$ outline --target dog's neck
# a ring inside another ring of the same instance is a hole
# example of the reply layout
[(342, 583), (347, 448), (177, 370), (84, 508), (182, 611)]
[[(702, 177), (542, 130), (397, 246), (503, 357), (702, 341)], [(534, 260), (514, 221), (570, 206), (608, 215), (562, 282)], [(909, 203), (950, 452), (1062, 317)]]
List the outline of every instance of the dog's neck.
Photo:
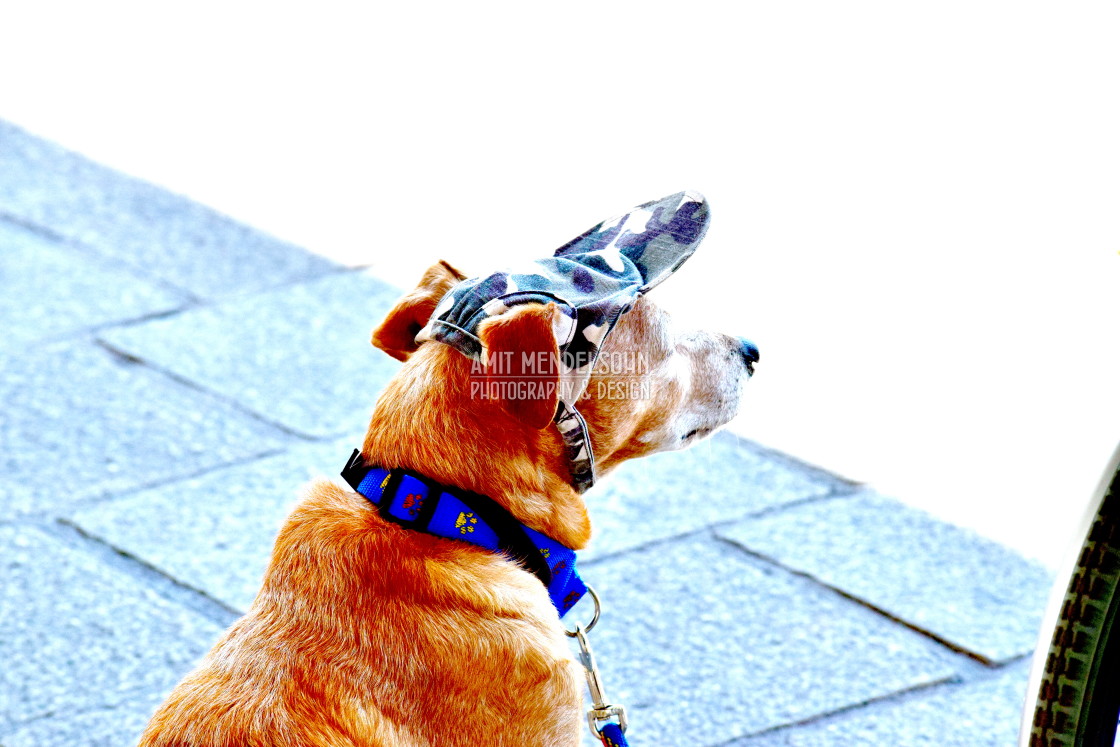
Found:
[(531, 429), (513, 419), (499, 402), (471, 395), (471, 361), (457, 351), (442, 344), (430, 343), (422, 345), (405, 363), (376, 403), (362, 451), (367, 463), (414, 470), (443, 484), (490, 496), (524, 524), (573, 549), (582, 549), (590, 538), (590, 522), (583, 499), (571, 485), (563, 440), (554, 425), (542, 430)]

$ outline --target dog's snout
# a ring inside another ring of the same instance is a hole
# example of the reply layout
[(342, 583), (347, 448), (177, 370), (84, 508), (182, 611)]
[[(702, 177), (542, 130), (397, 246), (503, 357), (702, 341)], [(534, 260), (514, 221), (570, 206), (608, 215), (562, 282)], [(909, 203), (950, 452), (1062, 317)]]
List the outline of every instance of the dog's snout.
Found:
[(759, 351), (756, 345), (745, 338), (740, 337), (736, 338), (739, 353), (744, 360), (747, 369), (749, 373), (753, 374), (754, 370), (754, 364), (759, 361)]

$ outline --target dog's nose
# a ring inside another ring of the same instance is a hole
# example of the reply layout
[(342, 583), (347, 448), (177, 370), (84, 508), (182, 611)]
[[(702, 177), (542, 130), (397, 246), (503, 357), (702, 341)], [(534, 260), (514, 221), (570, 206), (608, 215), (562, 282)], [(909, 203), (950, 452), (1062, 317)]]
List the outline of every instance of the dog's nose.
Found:
[(746, 367), (749, 373), (754, 374), (754, 364), (759, 361), (759, 351), (756, 345), (747, 339), (741, 337), (737, 339), (739, 346), (739, 352), (745, 362)]

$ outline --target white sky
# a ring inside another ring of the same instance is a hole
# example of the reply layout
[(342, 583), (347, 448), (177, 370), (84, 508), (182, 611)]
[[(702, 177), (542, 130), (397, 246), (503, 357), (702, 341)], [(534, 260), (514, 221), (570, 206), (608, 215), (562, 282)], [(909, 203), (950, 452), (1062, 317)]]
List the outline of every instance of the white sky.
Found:
[(61, 3), (47, 1), (7, 7), (0, 25), (0, 117), (129, 173), (160, 183), (281, 237), (352, 264), (369, 264), (403, 287), (439, 257), (474, 273), (551, 250), (604, 217), (686, 187), (706, 193), (713, 207), (713, 226), (700, 252), (655, 295), (680, 318), (754, 338), (763, 355), (738, 432), (954, 520), (1053, 564), (1120, 432), (1120, 211), (1120, 7), (1113, 3), (866, 2), (692, 3), (316, 3), (314, 10), (275, 3)]

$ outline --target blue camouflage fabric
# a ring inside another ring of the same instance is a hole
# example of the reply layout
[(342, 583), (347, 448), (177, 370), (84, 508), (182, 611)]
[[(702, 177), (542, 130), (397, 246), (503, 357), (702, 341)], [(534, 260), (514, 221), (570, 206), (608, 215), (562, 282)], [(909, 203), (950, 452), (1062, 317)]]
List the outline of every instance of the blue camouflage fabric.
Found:
[(554, 303), (560, 310), (553, 327), (561, 358), (559, 403), (555, 421), (567, 445), (574, 487), (583, 492), (594, 483), (594, 460), (585, 422), (574, 406), (586, 388), (603, 342), (622, 314), (630, 309), (639, 294), (647, 292), (673, 273), (695, 250), (708, 228), (709, 210), (705, 198), (696, 192), (682, 192), (638, 206), (618, 217), (605, 220), (558, 249), (552, 257), (536, 260), (526, 267), (461, 281), (443, 297), (416, 341), (433, 340), (448, 344), (473, 360), (482, 362), (486, 353), (478, 336), (480, 323), (525, 303)]

